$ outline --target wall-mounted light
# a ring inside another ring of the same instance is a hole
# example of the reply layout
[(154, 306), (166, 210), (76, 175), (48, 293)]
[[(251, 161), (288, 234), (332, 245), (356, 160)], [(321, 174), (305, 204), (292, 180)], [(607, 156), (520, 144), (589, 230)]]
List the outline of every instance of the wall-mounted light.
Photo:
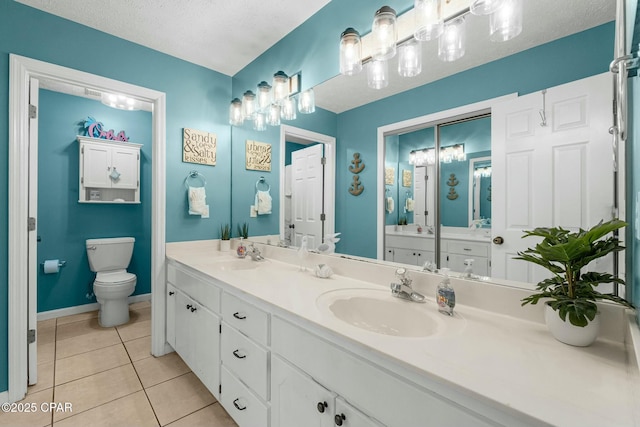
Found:
[(289, 95), (289, 78), (285, 72), (281, 71), (277, 71), (273, 76), (273, 102), (280, 104), (279, 103), (283, 100)]
[(470, 12), (475, 15), (489, 15), (493, 13), (501, 7), (505, 0), (475, 0), (471, 2), (470, 8)]
[(350, 76), (359, 73), (362, 69), (362, 48), (360, 34), (354, 29), (350, 27), (345, 30), (341, 35), (340, 40), (340, 72), (341, 74)]
[(282, 103), (281, 114), (281, 118), (288, 121), (297, 119), (296, 111), (297, 107), (297, 103), (295, 97), (291, 96), (285, 99)]
[(260, 111), (266, 111), (266, 110), (272, 102), (272, 95), (271, 90), (272, 86), (265, 81), (261, 81), (257, 86), (257, 97), (258, 107)]
[(464, 146), (461, 144), (454, 144), (456, 145), (441, 148), (440, 153), (440, 161), (444, 163), (450, 163), (453, 161), (466, 161), (466, 155), (464, 150)]
[(375, 89), (381, 89), (388, 86), (388, 64), (386, 60), (372, 60), (367, 63), (367, 79), (369, 87)]
[(230, 106), (229, 115), (229, 121), (230, 125), (234, 126), (238, 126), (242, 125), (244, 120), (242, 108), (242, 103), (239, 98), (234, 98), (231, 102)]
[(266, 119), (265, 114), (261, 112), (257, 112), (254, 116), (253, 121), (253, 129), (257, 131), (265, 131), (266, 129)]
[(490, 177), (492, 173), (492, 169), (490, 165), (485, 167), (481, 167), (474, 170), (474, 177), (477, 178), (483, 178)]
[(266, 118), (266, 123), (271, 126), (278, 126), (281, 124), (280, 115), (281, 108), (280, 105), (276, 104), (271, 104), (268, 109), (267, 111)]
[(452, 62), (464, 56), (466, 45), (466, 25), (464, 16), (460, 16), (446, 23), (443, 33), (439, 39), (438, 50), (438, 58), (446, 62)]
[(372, 54), (373, 59), (378, 60), (385, 60), (393, 58), (396, 53), (397, 34), (396, 15), (395, 10), (388, 6), (382, 6), (375, 14), (372, 26), (373, 49)]
[(300, 113), (305, 114), (309, 114), (315, 112), (315, 97), (314, 90), (311, 88), (301, 93), (300, 96), (298, 108)]
[(417, 76), (422, 71), (422, 51), (420, 43), (414, 38), (413, 38), (398, 47), (398, 72), (401, 77), (410, 77)]
[[(424, 148), (417, 150), (412, 150), (409, 155), (409, 164), (416, 166), (421, 166), (434, 165), (436, 160), (434, 148)], [(444, 163), (450, 163), (454, 161), (466, 161), (466, 155), (464, 151), (464, 146), (461, 144), (454, 144), (456, 145), (440, 148), (440, 161)]]
[(415, 0), (414, 5), (414, 13), (415, 27), (414, 36), (417, 40), (424, 41), (436, 40), (442, 33), (444, 29), (444, 23), (442, 11), (442, 0)]
[(507, 41), (516, 37), (522, 32), (522, 0), (504, 0), (504, 1), (500, 8), (498, 9), (490, 15), (490, 40), (499, 42)]
[(256, 103), (255, 99), (256, 97), (252, 91), (248, 90), (243, 94), (242, 106), (243, 108), (243, 116), (245, 120), (252, 120), (256, 113)]

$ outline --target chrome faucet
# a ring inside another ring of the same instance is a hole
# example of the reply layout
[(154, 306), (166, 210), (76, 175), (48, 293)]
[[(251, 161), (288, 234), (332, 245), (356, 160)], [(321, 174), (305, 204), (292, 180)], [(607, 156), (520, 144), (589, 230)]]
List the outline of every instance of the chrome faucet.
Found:
[(264, 258), (261, 254), (260, 250), (254, 246), (254, 243), (251, 243), (247, 251), (247, 253), (251, 258), (252, 260), (257, 261), (264, 260)]
[(391, 283), (390, 286), (392, 294), (395, 297), (404, 299), (415, 302), (421, 303), (425, 303), (425, 296), (419, 293), (414, 291), (411, 286), (412, 279), (408, 277), (407, 272), (405, 268), (398, 268), (395, 273), (396, 277), (400, 278), (400, 283)]
[(422, 269), (422, 271), (436, 272), (438, 271), (436, 263), (428, 260), (423, 264)]

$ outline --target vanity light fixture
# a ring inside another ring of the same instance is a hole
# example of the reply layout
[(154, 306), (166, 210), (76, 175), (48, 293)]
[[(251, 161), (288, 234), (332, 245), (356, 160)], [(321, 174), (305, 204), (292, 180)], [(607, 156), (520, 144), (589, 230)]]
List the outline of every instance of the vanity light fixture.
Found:
[(388, 6), (382, 6), (375, 14), (372, 26), (373, 48), (372, 56), (374, 60), (387, 60), (393, 58), (396, 53), (397, 34), (396, 15), (395, 10)]
[[(434, 165), (436, 160), (434, 148), (423, 148), (425, 149), (412, 150), (409, 155), (409, 164), (416, 166), (421, 166)], [(454, 161), (466, 161), (466, 155), (464, 151), (464, 146), (461, 144), (454, 144), (456, 145), (440, 148), (440, 161), (444, 163), (450, 163)]]
[(285, 72), (281, 71), (277, 71), (273, 76), (273, 102), (278, 104), (284, 100), (288, 96), (290, 91), (289, 82), (289, 78)]
[(291, 96), (285, 99), (282, 103), (281, 110), (281, 119), (289, 121), (291, 120), (295, 120), (297, 117), (296, 111), (297, 107), (297, 103), (295, 97)]
[(231, 102), (230, 106), (229, 115), (229, 121), (230, 125), (234, 126), (238, 126), (242, 125), (244, 120), (242, 108), (242, 103), (239, 98), (234, 98)]
[(419, 75), (422, 69), (422, 49), (420, 44), (414, 37), (407, 42), (398, 47), (398, 72), (401, 77), (413, 77)]
[(315, 96), (313, 88), (308, 89), (308, 90), (301, 92), (298, 106), (300, 114), (309, 114), (315, 112)]
[(415, 0), (414, 5), (414, 11), (415, 27), (414, 38), (420, 41), (428, 41), (437, 39), (442, 33), (444, 29), (444, 21), (442, 11), (442, 0)]
[(271, 93), (272, 86), (265, 81), (261, 81), (257, 86), (257, 93), (258, 107), (260, 111), (266, 111), (269, 106), (271, 105), (272, 101), (272, 91)]
[(271, 126), (278, 126), (281, 124), (280, 115), (281, 109), (280, 105), (274, 103), (269, 106), (266, 115), (266, 123)]
[(489, 15), (493, 13), (499, 9), (503, 4), (505, 0), (475, 0), (471, 2), (470, 8), (470, 12), (475, 15)]
[(247, 90), (243, 95), (242, 108), (243, 106), (243, 116), (245, 120), (251, 120), (255, 117), (256, 111), (256, 100), (255, 102), (256, 96), (251, 90)]
[(440, 36), (438, 46), (438, 56), (442, 61), (451, 62), (456, 60), (464, 56), (466, 44), (466, 30), (465, 15), (456, 18), (446, 23), (443, 34)]
[(482, 167), (474, 169), (474, 177), (477, 178), (483, 178), (490, 177), (492, 173), (491, 166), (485, 166), (487, 167)]
[(264, 113), (260, 112), (256, 112), (253, 119), (253, 129), (257, 131), (265, 131), (266, 129), (266, 118)]
[(440, 161), (444, 163), (450, 163), (453, 161), (466, 161), (466, 155), (464, 150), (464, 146), (461, 144), (454, 144), (456, 145), (440, 148)]
[(522, 0), (504, 0), (502, 6), (490, 15), (490, 40), (499, 42), (507, 41), (516, 37), (522, 32)]
[(381, 89), (388, 86), (388, 62), (385, 60), (376, 60), (374, 59), (366, 64), (367, 70), (367, 79), (369, 87), (375, 89)]
[(353, 28), (349, 27), (340, 35), (340, 73), (348, 76), (358, 74), (362, 69), (362, 48), (360, 34)]

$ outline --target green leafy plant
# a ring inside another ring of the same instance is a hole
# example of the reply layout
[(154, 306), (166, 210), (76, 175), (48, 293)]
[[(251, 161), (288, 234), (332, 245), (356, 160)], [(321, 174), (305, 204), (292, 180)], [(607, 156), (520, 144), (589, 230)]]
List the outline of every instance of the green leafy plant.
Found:
[(595, 318), (597, 311), (596, 300), (608, 300), (632, 308), (631, 304), (618, 296), (611, 294), (602, 294), (594, 288), (602, 283), (617, 283), (624, 284), (623, 280), (607, 273), (591, 272), (581, 272), (592, 261), (612, 253), (624, 250), (618, 239), (612, 235), (605, 238), (608, 234), (627, 225), (625, 222), (616, 219), (606, 222), (601, 222), (590, 229), (571, 232), (560, 227), (548, 228), (537, 228), (532, 231), (526, 231), (524, 237), (535, 236), (543, 238), (542, 242), (531, 248), (518, 253), (516, 258), (537, 264), (550, 271), (553, 276), (538, 283), (536, 288), (540, 291), (522, 300), (522, 305), (535, 304), (542, 298), (551, 299), (548, 303), (565, 322), (568, 316), (570, 323), (576, 326), (583, 327)]
[(248, 235), (248, 230), (249, 228), (247, 223), (246, 222), (242, 224), (242, 227), (239, 223), (237, 226), (238, 236), (243, 238), (246, 239), (248, 238), (249, 234)]
[(225, 224), (220, 226), (220, 236), (221, 240), (230, 240), (231, 234), (231, 228), (229, 224)]

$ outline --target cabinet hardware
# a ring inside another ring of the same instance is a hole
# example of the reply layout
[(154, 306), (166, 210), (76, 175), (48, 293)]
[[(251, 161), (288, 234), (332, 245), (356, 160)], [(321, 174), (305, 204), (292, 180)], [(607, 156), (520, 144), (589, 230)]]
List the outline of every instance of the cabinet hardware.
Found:
[(243, 359), (247, 357), (246, 355), (241, 355), (237, 352), (239, 352), (239, 349), (237, 349), (232, 352), (235, 357), (239, 359)]
[(233, 315), (235, 318), (241, 320), (245, 320), (246, 318), (246, 316), (244, 315), (240, 315), (240, 313), (239, 312), (235, 312)]
[(504, 242), (504, 238), (500, 236), (497, 236), (492, 240), (494, 244), (499, 245), (503, 244)]
[(236, 398), (233, 402), (234, 406), (239, 410), (241, 411), (246, 409), (247, 408), (246, 406), (242, 406), (242, 407), (238, 404), (239, 398)]
[(175, 294), (175, 292), (171, 291), (169, 292), (169, 296), (171, 296)]
[(193, 305), (189, 304), (187, 306), (186, 304), (186, 309), (189, 309), (193, 307), (191, 306)]
[(192, 313), (196, 311), (198, 309), (194, 306), (193, 305), (190, 309)]
[(323, 413), (325, 412), (325, 410), (328, 406), (327, 402), (326, 401), (324, 402), (318, 402), (317, 404), (317, 408), (318, 412)]
[(470, 251), (473, 249), (467, 248), (463, 248), (464, 251)]
[(343, 425), (343, 421), (346, 420), (346, 416), (345, 415), (341, 413), (342, 414), (336, 414), (334, 418), (334, 421), (337, 426), (341, 426)]

